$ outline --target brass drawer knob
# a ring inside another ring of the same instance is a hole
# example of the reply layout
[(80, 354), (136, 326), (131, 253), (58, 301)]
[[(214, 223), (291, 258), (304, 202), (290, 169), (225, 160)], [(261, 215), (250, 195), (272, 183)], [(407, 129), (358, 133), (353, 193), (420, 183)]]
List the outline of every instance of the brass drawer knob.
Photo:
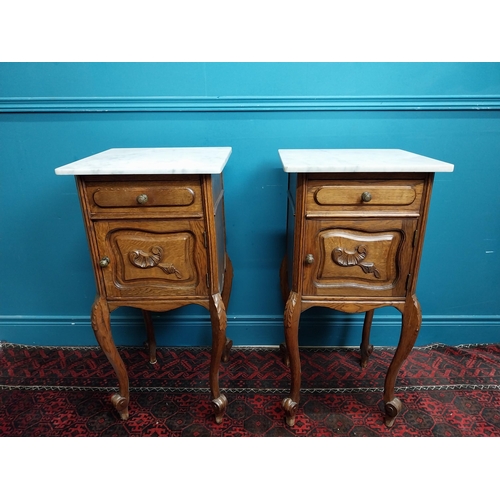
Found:
[(361, 198), (363, 202), (370, 202), (372, 198), (372, 196), (370, 192), (366, 191), (362, 193)]
[(148, 196), (145, 194), (140, 194), (136, 199), (139, 204), (143, 204), (147, 203), (148, 199)]
[(314, 263), (314, 256), (311, 254), (307, 254), (305, 258), (306, 263), (310, 265)]
[(109, 257), (105, 256), (99, 261), (99, 265), (103, 268), (107, 267), (109, 265), (110, 261)]

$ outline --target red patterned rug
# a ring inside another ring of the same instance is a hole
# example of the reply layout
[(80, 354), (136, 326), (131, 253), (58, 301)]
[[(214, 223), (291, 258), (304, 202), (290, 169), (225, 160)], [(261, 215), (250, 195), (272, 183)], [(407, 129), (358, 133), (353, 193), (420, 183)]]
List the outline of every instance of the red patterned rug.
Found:
[(251, 436), (500, 436), (500, 345), (475, 345), (454, 347), (438, 345), (414, 349), (403, 366), (397, 380), (396, 393), (403, 403), (403, 409), (391, 430), (384, 425), (382, 393), (384, 377), (394, 352), (393, 348), (375, 348), (366, 369), (359, 368), (359, 350), (348, 348), (301, 348), (302, 384), (300, 407), (294, 428), (286, 427), (280, 401), (287, 395), (290, 381), (289, 370), (283, 363), (278, 348), (232, 348), (230, 361), (221, 366), (220, 385), (229, 402), (223, 422), (216, 425), (212, 413), (208, 383), (210, 356), (208, 348), (158, 348), (156, 365), (149, 365), (146, 349), (121, 347), (120, 353), (128, 369), (131, 387), (130, 418), (122, 422), (110, 403), (110, 394), (116, 390), (116, 376), (99, 348), (34, 347), (0, 342), (0, 436), (210, 436), (214, 437)]

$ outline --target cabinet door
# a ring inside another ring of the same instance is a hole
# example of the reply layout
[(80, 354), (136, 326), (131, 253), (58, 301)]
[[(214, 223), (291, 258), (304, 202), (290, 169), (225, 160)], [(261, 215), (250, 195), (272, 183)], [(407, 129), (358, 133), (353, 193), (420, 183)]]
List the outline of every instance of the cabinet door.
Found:
[(206, 276), (207, 270), (206, 249), (204, 243), (204, 226), (202, 221), (156, 221), (152, 222), (123, 220), (94, 222), (102, 273), (108, 298), (157, 297), (180, 296), (207, 296)]
[(417, 219), (408, 219), (306, 220), (306, 236), (304, 244), (304, 273), (303, 294), (315, 296), (373, 297), (404, 297), (406, 293), (406, 286), (412, 259), (414, 235), (417, 225)]

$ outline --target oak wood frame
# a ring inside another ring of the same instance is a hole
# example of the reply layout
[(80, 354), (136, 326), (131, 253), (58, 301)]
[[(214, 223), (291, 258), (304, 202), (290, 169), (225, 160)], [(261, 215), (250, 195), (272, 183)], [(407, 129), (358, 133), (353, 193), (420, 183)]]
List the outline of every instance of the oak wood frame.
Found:
[[(233, 268), (225, 247), (226, 236), (225, 231), (224, 194), (222, 174), (205, 174), (201, 175), (150, 175), (108, 176), (75, 176), (91, 257), (97, 289), (97, 294), (91, 309), (91, 322), (97, 341), (117, 375), (119, 391), (110, 398), (123, 421), (129, 417), (129, 383), (127, 370), (114, 342), (111, 329), (110, 313), (123, 305), (142, 309), (146, 329), (150, 363), (156, 363), (156, 345), (151, 312), (165, 312), (192, 304), (200, 305), (209, 311), (212, 325), (212, 339), (209, 381), (212, 403), (216, 422), (221, 423), (227, 406), (227, 398), (219, 389), (219, 376), (220, 360), (227, 361), (232, 343), (226, 336), (227, 319), (226, 312), (229, 302), (233, 276)], [(128, 221), (140, 221), (144, 228), (152, 229), (166, 222), (193, 220), (204, 226), (203, 242), (195, 246), (195, 260), (202, 263), (201, 268), (206, 269), (206, 277), (201, 275), (195, 294), (175, 294), (171, 296), (140, 296), (110, 297), (106, 289), (105, 271), (100, 264), (102, 256), (95, 225), (105, 220), (123, 222), (125, 227)], [(105, 184), (107, 188), (125, 189), (134, 184), (149, 186), (168, 187), (172, 180), (174, 185), (181, 181), (194, 187), (193, 192), (201, 195), (201, 206), (197, 195), (195, 209), (187, 210), (183, 207), (166, 207), (142, 206), (113, 208), (107, 211), (96, 208), (92, 201), (96, 186)]]
[[(348, 313), (366, 313), (360, 347), (362, 368), (366, 367), (373, 348), (369, 339), (374, 310), (381, 307), (392, 306), (402, 313), (402, 324), (399, 342), (385, 378), (383, 398), (385, 405), (385, 424), (389, 427), (393, 427), (395, 419), (402, 408), (401, 402), (394, 394), (396, 378), (403, 363), (411, 351), (419, 334), (422, 318), (420, 306), (416, 294), (416, 288), (431, 195), (434, 173), (430, 172), (422, 174), (316, 174), (298, 173), (296, 179), (296, 189), (291, 183), (291, 176), (289, 176), (289, 186), (287, 228), (289, 242), (288, 249), (280, 269), (280, 280), (282, 295), (285, 302), (284, 320), (285, 342), (280, 347), (285, 362), (291, 369), (291, 386), (289, 396), (283, 399), (282, 406), (285, 411), (286, 422), (290, 426), (294, 425), (300, 399), (301, 374), (298, 335), (300, 316), (302, 312), (314, 306), (320, 306)], [(308, 240), (309, 235), (307, 230), (308, 216), (306, 212), (308, 193), (308, 187), (319, 179), (323, 180), (326, 184), (340, 181), (359, 182), (360, 186), (377, 180), (384, 181), (416, 180), (423, 183), (421, 202), (410, 210), (389, 206), (377, 209), (364, 210), (361, 204), (354, 210), (346, 210), (344, 206), (339, 210), (325, 210), (314, 215), (325, 220), (362, 218), (371, 221), (384, 220), (388, 218), (415, 218), (417, 221), (415, 233), (407, 236), (412, 238), (412, 250), (405, 287), (405, 293), (403, 297), (382, 296), (370, 296), (361, 292), (345, 296), (332, 295), (314, 296), (304, 294), (304, 268), (307, 264), (306, 259), (306, 247), (310, 248), (315, 243)]]

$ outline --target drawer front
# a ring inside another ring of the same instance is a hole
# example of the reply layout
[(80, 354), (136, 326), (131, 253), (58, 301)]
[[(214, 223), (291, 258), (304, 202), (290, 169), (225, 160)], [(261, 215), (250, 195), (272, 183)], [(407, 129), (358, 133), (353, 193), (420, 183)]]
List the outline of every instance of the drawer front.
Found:
[(91, 214), (95, 216), (112, 216), (118, 214), (129, 214), (134, 217), (139, 216), (149, 216), (155, 213), (165, 215), (202, 216), (201, 186), (197, 176), (183, 180), (159, 181), (138, 181), (86, 182), (86, 192)]
[(139, 222), (131, 221), (98, 221), (94, 223), (97, 240), (99, 265), (104, 280), (107, 298), (159, 297), (184, 296), (208, 296), (206, 279), (207, 267), (206, 250), (204, 244), (204, 227), (201, 221), (187, 221), (176, 221)]
[(417, 219), (358, 220), (347, 221), (342, 219), (327, 221), (311, 220), (306, 222), (306, 238), (303, 259), (304, 273), (303, 294), (313, 296), (378, 297), (386, 297), (393, 298), (406, 296), (406, 286), (412, 260), (414, 235), (417, 225)]
[(309, 180), (307, 188), (306, 209), (306, 214), (311, 215), (322, 213), (329, 213), (384, 212), (402, 213), (406, 212), (417, 215), (420, 213), (424, 183), (424, 179), (406, 180), (365, 180), (361, 181), (353, 180)]

